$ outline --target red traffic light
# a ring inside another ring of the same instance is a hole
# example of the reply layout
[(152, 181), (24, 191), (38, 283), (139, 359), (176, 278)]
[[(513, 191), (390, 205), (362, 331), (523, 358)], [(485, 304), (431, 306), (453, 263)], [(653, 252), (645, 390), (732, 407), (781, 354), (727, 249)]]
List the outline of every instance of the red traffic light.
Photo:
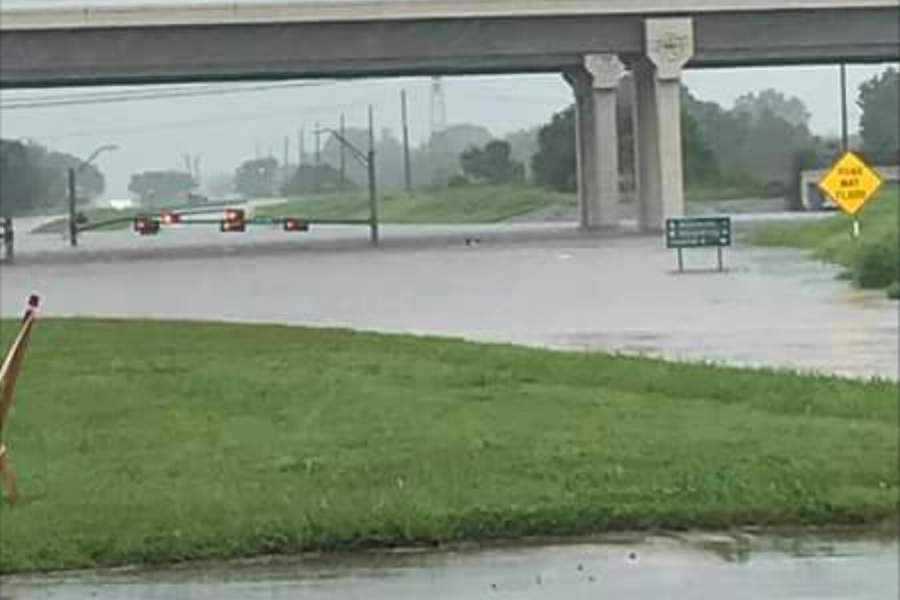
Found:
[(224, 221), (232, 223), (241, 222), (245, 221), (245, 213), (243, 209), (226, 209), (224, 213)]
[(243, 232), (246, 228), (245, 213), (243, 209), (226, 209), (224, 213), (224, 218), (220, 223), (220, 231), (225, 232)]
[(160, 216), (163, 224), (168, 225), (176, 224), (181, 222), (181, 215), (178, 213), (170, 211), (163, 211)]
[(133, 227), (134, 231), (141, 235), (154, 235), (158, 233), (160, 228), (160, 224), (157, 220), (147, 217), (136, 217), (133, 222)]
[(304, 232), (309, 230), (309, 223), (300, 219), (293, 217), (286, 217), (283, 222), (283, 230), (288, 231)]

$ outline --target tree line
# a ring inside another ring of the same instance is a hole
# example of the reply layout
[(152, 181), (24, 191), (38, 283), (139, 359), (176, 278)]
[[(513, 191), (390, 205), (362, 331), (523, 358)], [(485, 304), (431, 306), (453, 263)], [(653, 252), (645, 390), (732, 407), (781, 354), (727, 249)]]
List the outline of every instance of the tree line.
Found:
[(60, 212), (68, 204), (68, 169), (73, 168), (78, 170), (76, 194), (77, 204), (85, 204), (104, 192), (105, 181), (101, 172), (93, 165), (84, 166), (79, 158), (66, 153), (51, 150), (34, 142), (0, 139), (0, 216), (25, 216), (38, 213)]
[[(800, 169), (827, 165), (840, 150), (839, 140), (812, 135), (809, 126), (810, 114), (802, 102), (772, 89), (742, 96), (729, 108), (701, 100), (682, 88), (682, 124), (685, 178), (687, 187), (725, 186), (749, 193), (790, 194)], [(529, 183), (560, 191), (576, 191), (575, 107), (571, 106), (557, 113), (546, 123), (496, 140), (483, 125), (453, 124), (410, 152), (410, 160), (415, 188), (478, 183)], [(63, 210), (67, 198), (66, 170), (80, 167), (78, 201), (84, 204), (104, 192), (104, 175), (93, 165), (82, 168), (78, 157), (45, 148), (33, 142), (2, 139), (0, 143), (0, 214), (14, 216)], [(346, 150), (334, 136), (327, 137), (317, 159), (310, 155), (298, 165), (283, 165), (271, 156), (245, 160), (212, 192), (215, 197), (232, 191), (245, 196), (287, 196), (352, 189), (366, 184), (367, 170)], [(853, 142), (872, 162), (897, 164), (900, 154), (900, 72), (891, 68), (861, 84), (856, 101), (861, 110), (859, 139)], [(191, 173), (174, 170), (158, 170), (132, 174), (129, 189), (143, 205), (156, 207), (190, 201), (198, 184)], [(387, 191), (403, 189), (405, 180), (404, 146), (390, 130), (384, 129), (375, 141), (378, 188)], [(617, 114), (622, 188), (634, 186), (634, 150), (629, 86), (621, 86)], [(369, 131), (348, 127), (343, 136), (359, 149), (368, 150)]]

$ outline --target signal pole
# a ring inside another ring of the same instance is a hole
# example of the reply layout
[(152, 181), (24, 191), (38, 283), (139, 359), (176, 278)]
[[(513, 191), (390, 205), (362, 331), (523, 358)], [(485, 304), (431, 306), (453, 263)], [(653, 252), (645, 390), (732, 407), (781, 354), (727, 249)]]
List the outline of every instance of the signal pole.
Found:
[[(345, 148), (345, 144), (340, 144), (339, 152), (340, 168), (340, 177), (339, 186), (343, 188), (346, 177), (346, 169)], [(340, 125), (339, 129), (341, 137), (346, 138), (345, 127), (345, 119), (344, 114), (341, 114), (340, 119)]]
[(404, 175), (405, 189), (408, 194), (412, 192), (409, 140), (408, 118), (407, 105), (407, 98), (405, 90), (401, 90), (401, 106), (402, 128), (404, 155)]
[(319, 192), (320, 186), (321, 151), (320, 138), (321, 133), (319, 122), (315, 124), (315, 162), (314, 185), (315, 190)]
[(848, 116), (847, 107), (847, 93), (846, 89), (847, 85), (846, 74), (846, 64), (841, 62), (840, 67), (841, 106), (842, 136), (842, 148), (843, 152), (847, 152), (849, 148)]

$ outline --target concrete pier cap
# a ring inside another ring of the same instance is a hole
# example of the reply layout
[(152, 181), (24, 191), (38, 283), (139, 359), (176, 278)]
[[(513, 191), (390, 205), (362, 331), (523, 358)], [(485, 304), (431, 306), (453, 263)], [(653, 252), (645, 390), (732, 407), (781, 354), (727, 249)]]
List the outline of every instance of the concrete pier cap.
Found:
[(645, 20), (645, 52), (656, 67), (657, 78), (663, 80), (670, 80), (680, 78), (682, 70), (694, 53), (694, 43), (693, 22), (692, 18), (653, 18)]

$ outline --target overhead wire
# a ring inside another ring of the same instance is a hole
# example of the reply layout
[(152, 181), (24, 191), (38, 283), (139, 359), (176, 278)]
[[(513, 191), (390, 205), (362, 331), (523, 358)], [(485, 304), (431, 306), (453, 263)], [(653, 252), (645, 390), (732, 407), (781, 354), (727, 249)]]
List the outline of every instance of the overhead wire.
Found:
[(332, 85), (337, 82), (332, 80), (312, 82), (296, 82), (289, 84), (273, 84), (224, 88), (185, 89), (121, 92), (110, 92), (93, 94), (71, 94), (39, 99), (0, 101), (0, 110), (10, 110), (96, 104), (113, 103), (187, 97), (208, 96), (298, 88), (322, 87)]

